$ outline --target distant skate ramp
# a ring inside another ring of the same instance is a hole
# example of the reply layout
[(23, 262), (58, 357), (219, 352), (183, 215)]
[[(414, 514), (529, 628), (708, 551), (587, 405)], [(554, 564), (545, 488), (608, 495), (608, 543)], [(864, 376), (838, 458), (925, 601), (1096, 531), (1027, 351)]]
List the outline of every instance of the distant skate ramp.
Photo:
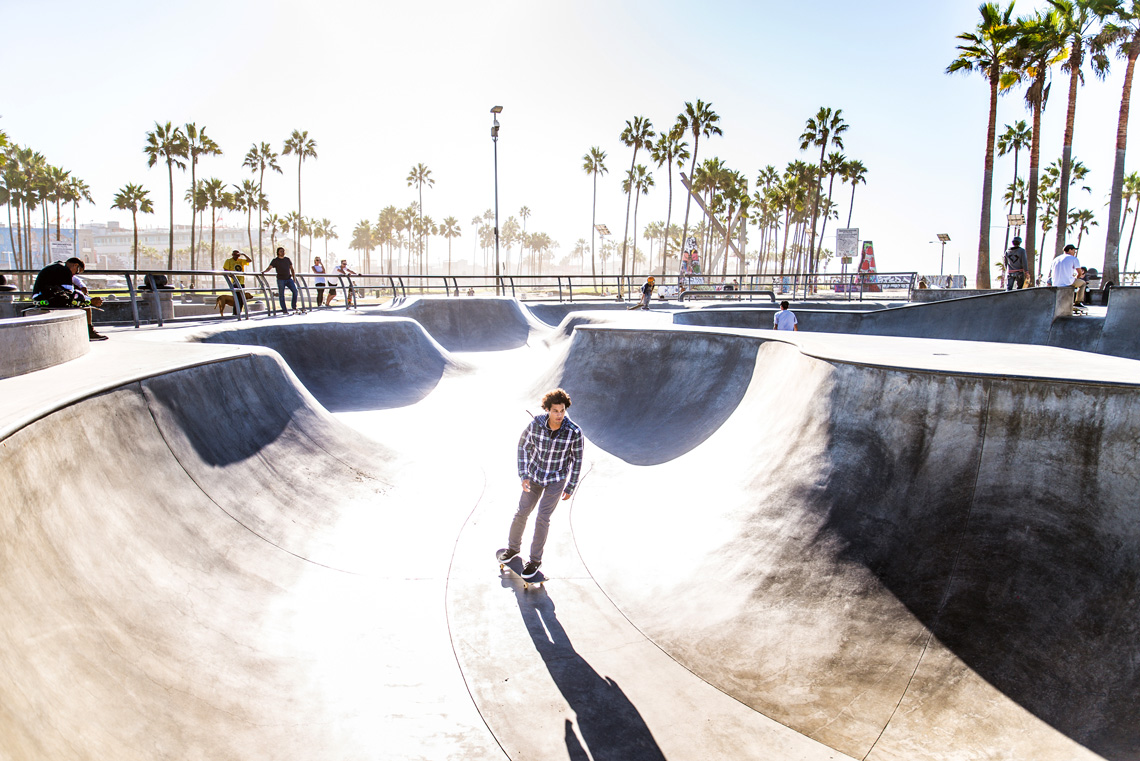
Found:
[(432, 392), (446, 371), (460, 371), (462, 367), (414, 321), (402, 319), (384, 321), (342, 318), (295, 323), (245, 323), (238, 327), (214, 328), (192, 334), (190, 338), (201, 342), (263, 346), (279, 352), (306, 387), (328, 409), (334, 412), (383, 409), (413, 404)]
[(402, 306), (366, 313), (372, 315), (403, 317), (414, 320), (422, 325), (429, 335), (449, 351), (461, 352), (474, 351), (493, 351), (517, 348), (527, 344), (533, 331), (546, 329), (544, 325), (527, 312), (516, 300), (507, 298), (487, 298), (460, 297), (444, 299), (417, 298)]

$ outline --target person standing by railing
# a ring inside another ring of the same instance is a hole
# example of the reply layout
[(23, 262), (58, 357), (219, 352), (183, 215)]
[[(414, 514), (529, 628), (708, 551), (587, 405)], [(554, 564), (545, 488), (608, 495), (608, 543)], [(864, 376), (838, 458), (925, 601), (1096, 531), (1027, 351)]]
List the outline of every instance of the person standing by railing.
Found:
[(293, 312), (297, 310), (298, 290), (295, 280), (295, 271), (292, 261), (286, 256), (284, 247), (278, 247), (275, 256), (263, 272), (267, 272), (272, 269), (276, 271), (276, 277), (280, 302), (282, 313), (288, 315), (289, 311), (286, 307), (284, 291), (288, 287), (292, 294), (291, 304)]
[[(251, 264), (252, 260), (235, 248), (232, 252), (232, 256), (223, 263), (223, 270), (234, 272), (243, 272), (245, 264)], [(238, 316), (240, 312), (244, 310), (245, 301), (244, 288), (244, 277), (237, 274), (234, 278), (234, 303), (233, 316)]]
[[(317, 276), (315, 279), (315, 284), (317, 291), (316, 305), (328, 307), (335, 296), (336, 292), (336, 287), (331, 281), (327, 282), (325, 277), (326, 269), (322, 261), (321, 257), (315, 255), (311, 269)], [(326, 285), (328, 286), (328, 291), (327, 304), (323, 296)]]
[(338, 275), (344, 278), (342, 285), (344, 289), (346, 301), (346, 306), (351, 307), (355, 306), (355, 295), (353, 282), (349, 276), (358, 274), (349, 267), (346, 259), (342, 259), (335, 270)]

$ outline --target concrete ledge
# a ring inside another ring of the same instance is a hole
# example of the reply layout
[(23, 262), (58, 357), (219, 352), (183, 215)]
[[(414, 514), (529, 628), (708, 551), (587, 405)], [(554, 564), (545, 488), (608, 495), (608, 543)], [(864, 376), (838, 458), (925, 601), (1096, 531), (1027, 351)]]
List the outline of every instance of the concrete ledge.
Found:
[(81, 310), (68, 310), (35, 317), (12, 319), (0, 319), (0, 379), (13, 377), (67, 362), (86, 354), (90, 350), (85, 313)]
[(936, 288), (920, 289), (916, 287), (911, 293), (911, 301), (918, 303), (928, 303), (945, 300), (963, 298), (972, 296), (996, 294), (1005, 292), (999, 289), (946, 289)]

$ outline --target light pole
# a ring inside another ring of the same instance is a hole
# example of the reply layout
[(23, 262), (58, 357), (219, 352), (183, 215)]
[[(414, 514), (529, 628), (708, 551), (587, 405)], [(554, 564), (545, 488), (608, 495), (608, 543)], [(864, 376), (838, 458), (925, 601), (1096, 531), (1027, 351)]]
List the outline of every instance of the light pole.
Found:
[(940, 276), (941, 278), (944, 274), (944, 260), (945, 246), (947, 242), (950, 242), (950, 236), (947, 234), (937, 234), (937, 238), (941, 243)]
[(494, 229), (495, 241), (495, 272), (496, 282), (495, 286), (496, 296), (500, 295), (500, 264), (499, 241), (499, 220), (498, 197), (497, 168), (497, 142), (499, 131), (499, 123), (497, 117), (503, 110), (503, 106), (494, 106), (491, 110), (493, 117), (493, 124), (491, 132), (494, 147), (495, 223)]

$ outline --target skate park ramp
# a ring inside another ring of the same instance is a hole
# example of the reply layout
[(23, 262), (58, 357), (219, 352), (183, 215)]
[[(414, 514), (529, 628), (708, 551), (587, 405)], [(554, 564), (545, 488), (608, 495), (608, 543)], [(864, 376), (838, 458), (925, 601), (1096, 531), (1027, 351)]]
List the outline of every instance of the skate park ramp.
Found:
[[(418, 401), (328, 414), (338, 392), (365, 380), (327, 386), (325, 406), (268, 344), (301, 346), (302, 325), (276, 320), (282, 334), (262, 340), (180, 345), (189, 366), (139, 376), (34, 415), (0, 442), (0, 472), (5, 473), (0, 612), (0, 756), (14, 758), (744, 759), (1133, 759), (1139, 756), (1140, 537), (1136, 363), (1046, 347), (857, 336), (796, 335), (660, 325), (655, 315), (625, 314), (613, 325), (585, 324), (546, 346), (532, 326), (528, 345), (443, 357), (466, 368), (442, 371), (426, 392), (413, 370), (390, 376), (390, 395)], [(548, 546), (551, 588), (535, 592), (498, 577), (490, 561), (519, 495), (512, 458), (525, 413), (539, 392), (559, 383), (573, 395), (572, 415), (587, 433), (587, 471), (574, 498), (558, 511)], [(67, 473), (67, 494), (43, 487), (45, 472)], [(397, 327), (407, 321), (363, 316), (352, 322)], [(131, 348), (119, 332), (100, 349)]]
[[(588, 329), (591, 354), (616, 361), (613, 373), (638, 385), (640, 394), (623, 397), (624, 418), (599, 413), (579, 416), (592, 439), (618, 457), (596, 464), (590, 478), (606, 500), (580, 500), (572, 515), (576, 545), (589, 572), (629, 620), (682, 665), (755, 710), (855, 758), (1137, 758), (1140, 753), (1140, 666), (1135, 657), (1140, 629), (1140, 520), (1136, 509), (1139, 395), (1136, 385), (984, 376), (842, 362), (809, 356), (811, 340), (760, 344), (736, 409), (699, 445), (662, 464), (629, 472), (620, 448), (642, 435), (628, 420), (653, 420), (668, 437), (670, 412), (687, 404), (643, 373), (635, 351), (643, 339), (621, 330)], [(613, 393), (611, 384), (572, 367), (572, 351), (560, 375), (571, 394), (586, 399)], [(675, 344), (717, 340), (688, 333), (672, 336)], [(701, 375), (706, 365), (678, 363), (676, 373)]]
[(431, 392), (447, 372), (464, 372), (466, 367), (430, 337), (417, 322), (405, 319), (376, 320), (335, 315), (322, 315), (325, 319), (280, 324), (244, 323), (191, 331), (185, 335), (188, 341), (263, 346), (277, 351), (309, 391), (328, 409), (334, 412), (382, 409), (413, 404)]
[(485, 351), (498, 351), (517, 348), (527, 344), (533, 332), (543, 330), (547, 327), (525, 310), (518, 301), (508, 298), (470, 298), (455, 299), (414, 298), (403, 304), (382, 310), (366, 310), (365, 314), (388, 317), (404, 317), (418, 322), (431, 337), (448, 350), (458, 352)]
[[(430, 469), (344, 427), (319, 406), (274, 353), (253, 352), (132, 381), (78, 400), (19, 428), (0, 444), (6, 508), (2, 512), (0, 585), (5, 601), (0, 619), (0, 755), (6, 759), (311, 758), (440, 758), (460, 744), (471, 758), (499, 757), (480, 719), (466, 698), (457, 677), (437, 676), (451, 651), (439, 609), (417, 601), (442, 595), (443, 577), (391, 578), (378, 566), (446, 568), (450, 548), (408, 544), (407, 536), (430, 533), (433, 521), (460, 522), (482, 492), (480, 472), (459, 466), (450, 482), (434, 484), (442, 499), (435, 513), (423, 512), (415, 487), (430, 479)], [(387, 625), (399, 610), (400, 628)]]

